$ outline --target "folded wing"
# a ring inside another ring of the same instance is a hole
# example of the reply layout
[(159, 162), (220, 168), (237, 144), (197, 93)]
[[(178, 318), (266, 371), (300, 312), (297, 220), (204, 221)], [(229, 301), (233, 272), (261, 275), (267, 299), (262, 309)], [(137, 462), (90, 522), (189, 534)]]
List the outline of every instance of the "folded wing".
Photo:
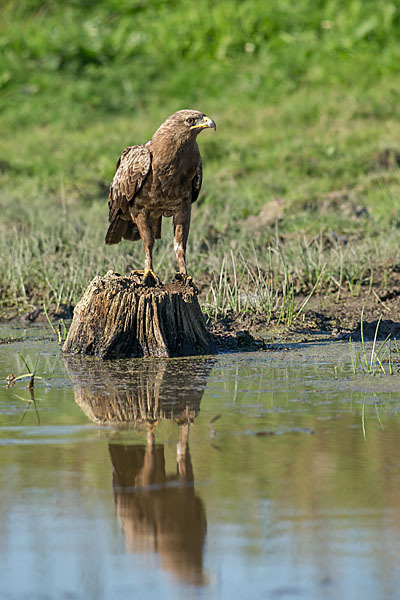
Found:
[(129, 207), (140, 192), (151, 170), (151, 154), (149, 150), (143, 146), (132, 146), (125, 149), (118, 160), (114, 177), (110, 187), (108, 207), (109, 207), (109, 219), (110, 225), (106, 235), (106, 244), (114, 244), (119, 242), (123, 236), (126, 239), (134, 240), (139, 238), (137, 228), (129, 216)]
[(196, 201), (199, 195), (201, 189), (202, 181), (202, 163), (201, 158), (200, 158), (196, 171), (195, 175), (192, 181), (192, 203)]

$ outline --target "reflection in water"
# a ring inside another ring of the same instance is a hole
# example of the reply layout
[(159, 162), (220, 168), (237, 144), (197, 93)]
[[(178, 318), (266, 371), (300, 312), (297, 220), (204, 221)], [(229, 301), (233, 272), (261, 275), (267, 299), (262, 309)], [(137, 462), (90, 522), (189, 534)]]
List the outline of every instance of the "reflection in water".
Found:
[[(115, 363), (106, 363), (85, 359), (67, 358), (66, 365), (70, 376), (74, 383), (75, 400), (91, 420), (105, 424), (146, 425), (147, 435), (147, 445), (131, 445), (109, 444), (109, 452), (113, 468), (113, 490), (117, 517), (125, 537), (126, 548), (130, 552), (159, 552), (163, 569), (171, 572), (183, 582), (199, 586), (207, 583), (203, 567), (203, 548), (207, 527), (204, 506), (194, 491), (194, 477), (189, 448), (189, 428), (199, 411), (208, 376), (213, 366), (213, 360), (203, 359), (196, 360), (122, 361)], [(177, 469), (175, 474), (166, 474), (164, 445), (155, 443), (155, 430), (160, 419), (174, 419), (180, 426), (180, 439), (177, 445), (176, 463)]]
[(177, 475), (167, 475), (165, 467), (164, 446), (155, 444), (154, 434), (149, 432), (147, 446), (126, 446), (110, 444), (109, 449), (113, 467), (113, 484), (116, 513), (125, 536), (126, 549), (131, 552), (143, 552), (156, 551), (160, 554), (162, 567), (176, 575), (186, 583), (201, 585), (205, 583), (203, 568), (203, 547), (206, 530), (206, 518), (203, 503), (196, 495), (193, 487), (194, 479), (188, 444), (189, 424), (183, 424), (182, 435), (177, 450)]
[(89, 418), (96, 423), (135, 425), (152, 422), (162, 419), (173, 419), (179, 422), (191, 422), (200, 411), (200, 404), (214, 361), (213, 359), (159, 359), (104, 362), (88, 358), (67, 357), (65, 363), (70, 377), (74, 385), (75, 400)]
[[(35, 391), (40, 427), (32, 403), (21, 424), (29, 393), (22, 384), (10, 390), (0, 386), (0, 441), (2, 456), (0, 477), (0, 598), (73, 598), (83, 600), (113, 600), (117, 598), (193, 598), (197, 600), (242, 598), (354, 599), (365, 598), (396, 600), (400, 597), (398, 559), (400, 552), (400, 464), (398, 448), (400, 435), (400, 405), (398, 377), (354, 377), (350, 361), (336, 371), (336, 367), (348, 351), (346, 342), (335, 342), (335, 355), (324, 354), (320, 344), (294, 352), (218, 356), (202, 398), (209, 367), (207, 361), (117, 361), (116, 365), (81, 359), (70, 365), (76, 396), (95, 419), (108, 424), (102, 431), (89, 425), (54, 358), (59, 350), (51, 347), (46, 389), (39, 382)], [(188, 424), (195, 418), (195, 427), (190, 425), (190, 447), (196, 484), (193, 488), (189, 449), (169, 445), (169, 440), (185, 442)], [(208, 438), (207, 426), (218, 413), (223, 418), (216, 423), (218, 452)], [(171, 416), (183, 426), (182, 436), (173, 421), (157, 423), (164, 416)], [(10, 360), (3, 372), (19, 372)], [(205, 538), (204, 508), (207, 513), (207, 544)], [(2, 346), (0, 360), (12, 349)], [(199, 479), (212, 483), (199, 489)], [(203, 565), (207, 567), (207, 585), (200, 586), (205, 580)], [(184, 583), (198, 580), (199, 588)], [(140, 416), (125, 422), (130, 413)], [(141, 433), (131, 431), (141, 423)]]

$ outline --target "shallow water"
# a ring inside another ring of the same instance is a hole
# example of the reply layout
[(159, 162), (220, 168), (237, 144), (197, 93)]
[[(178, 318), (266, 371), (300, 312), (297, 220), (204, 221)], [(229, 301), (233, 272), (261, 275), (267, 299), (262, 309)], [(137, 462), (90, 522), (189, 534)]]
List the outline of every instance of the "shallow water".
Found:
[[(399, 377), (353, 376), (348, 342), (318, 342), (294, 346), (289, 350), (224, 355), (210, 359), (132, 360), (105, 362), (87, 359), (64, 359), (46, 330), (1, 330), (0, 336), (13, 335), (24, 340), (0, 347), (0, 441), (2, 461), (0, 503), (0, 599), (17, 599), (212, 598), (400, 598), (398, 559), (400, 547), (400, 463), (398, 445), (400, 430)], [(33, 399), (24, 381), (6, 390), (4, 384), (7, 374), (22, 375), (26, 370), (18, 351), (32, 365), (41, 353)]]

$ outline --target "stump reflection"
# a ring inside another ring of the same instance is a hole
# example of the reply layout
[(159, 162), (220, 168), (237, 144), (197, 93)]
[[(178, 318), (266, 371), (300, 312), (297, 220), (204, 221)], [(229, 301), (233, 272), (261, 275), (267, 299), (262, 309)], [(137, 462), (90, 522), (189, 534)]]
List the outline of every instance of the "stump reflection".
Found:
[[(71, 358), (66, 360), (67, 368), (74, 385), (76, 401), (90, 419), (98, 423), (113, 424), (146, 428), (147, 445), (124, 445), (109, 442), (109, 450), (113, 471), (113, 489), (116, 514), (125, 538), (127, 552), (157, 552), (161, 560), (161, 567), (185, 583), (200, 586), (206, 584), (206, 577), (203, 567), (203, 549), (207, 527), (204, 505), (195, 492), (193, 470), (189, 448), (189, 428), (199, 411), (201, 401), (213, 363), (211, 359), (132, 361), (121, 361), (112, 365), (88, 359)], [(175, 473), (167, 473), (165, 461), (164, 444), (156, 444), (155, 435), (157, 424), (161, 419), (173, 419), (180, 425), (180, 438), (177, 444)]]

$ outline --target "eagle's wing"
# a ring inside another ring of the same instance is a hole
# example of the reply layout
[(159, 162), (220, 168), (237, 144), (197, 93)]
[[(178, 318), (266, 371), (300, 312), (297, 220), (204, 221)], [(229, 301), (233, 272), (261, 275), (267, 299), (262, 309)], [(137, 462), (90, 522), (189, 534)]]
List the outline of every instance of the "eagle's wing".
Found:
[(106, 243), (111, 244), (118, 243), (122, 237), (133, 240), (139, 238), (136, 226), (130, 222), (120, 218), (119, 216), (129, 211), (129, 204), (142, 188), (144, 183), (150, 172), (152, 159), (150, 151), (143, 146), (132, 146), (125, 149), (118, 160), (116, 167), (116, 171), (110, 188), (108, 205), (109, 209), (109, 219), (110, 225), (106, 235)]
[(140, 190), (150, 171), (151, 163), (151, 152), (143, 146), (132, 146), (125, 149), (118, 160), (116, 167), (116, 171), (110, 188), (109, 199), (109, 221), (111, 222), (117, 215), (128, 211), (129, 203)]
[(200, 158), (196, 171), (195, 175), (192, 181), (192, 203), (196, 201), (199, 195), (202, 183), (202, 163), (201, 158)]

